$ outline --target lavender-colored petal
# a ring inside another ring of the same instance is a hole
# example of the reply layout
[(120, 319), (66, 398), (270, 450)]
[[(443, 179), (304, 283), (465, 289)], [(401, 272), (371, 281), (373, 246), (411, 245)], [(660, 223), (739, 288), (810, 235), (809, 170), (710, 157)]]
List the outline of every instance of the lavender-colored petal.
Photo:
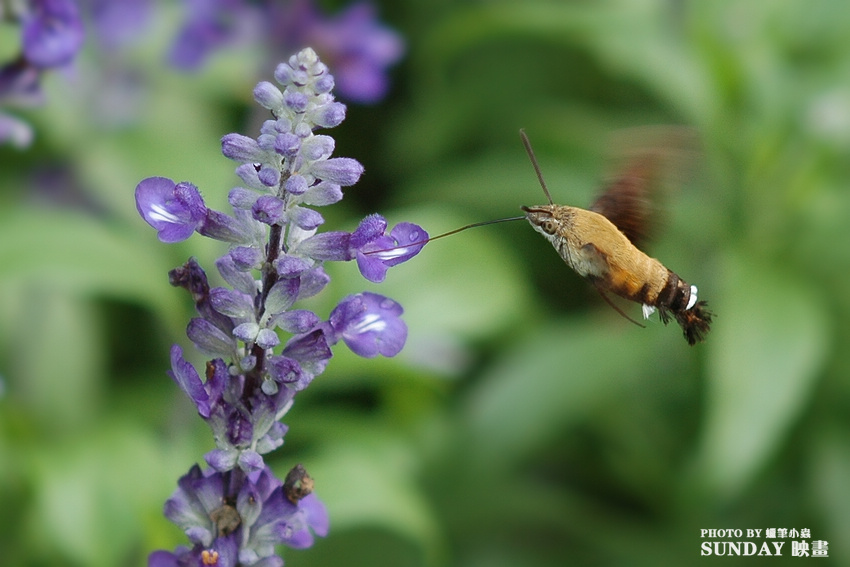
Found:
[(282, 543), (294, 549), (305, 549), (311, 547), (314, 542), (314, 537), (307, 526), (298, 526), (298, 528), (293, 530), (288, 526), (281, 526), (278, 533)]
[(252, 442), (254, 430), (252, 421), (249, 417), (240, 413), (235, 413), (229, 417), (227, 433), (227, 439), (233, 446), (243, 448), (248, 446)]
[(239, 318), (248, 318), (253, 316), (254, 312), (253, 298), (247, 294), (239, 291), (218, 287), (210, 290), (210, 301), (214, 309), (219, 312), (230, 317)]
[[(163, 550), (158, 550), (149, 554), (148, 559), (148, 567), (180, 567), (181, 563), (178, 560), (178, 554)], [(182, 550), (184, 552), (189, 551), (184, 547)], [(181, 552), (181, 547), (176, 552)]]
[[(235, 171), (236, 173), (247, 187), (260, 191), (267, 191), (268, 187), (263, 184), (259, 179), (258, 173), (257, 169), (253, 163), (244, 163), (237, 167)], [(244, 208), (249, 209), (250, 206)]]
[(324, 289), (326, 285), (330, 282), (330, 278), (320, 265), (302, 274), (300, 278), (301, 282), (298, 299), (305, 299), (314, 296)]
[(305, 191), (300, 201), (305, 205), (320, 206), (329, 205), (338, 202), (344, 197), (340, 186), (332, 183), (323, 181), (311, 187)]
[(294, 174), (284, 183), (284, 188), (287, 193), (294, 195), (300, 195), (306, 192), (309, 188), (307, 181), (302, 175)]
[(355, 249), (359, 249), (383, 235), (387, 227), (387, 222), (385, 218), (378, 214), (372, 214), (364, 218), (356, 229), (351, 235), (350, 247)]
[(290, 255), (284, 255), (275, 262), (275, 269), (279, 276), (283, 278), (292, 278), (297, 277), (310, 268), (311, 264), (302, 258)]
[(177, 345), (173, 345), (171, 349), (171, 358), (172, 370), (167, 373), (181, 388), (190, 398), (194, 402), (201, 417), (208, 418), (210, 414), (209, 396), (200, 377), (194, 367), (183, 358), (183, 352), (181, 347)]
[[(239, 544), (237, 540), (239, 531), (238, 530), (226, 536), (216, 538), (211, 547), (219, 555), (214, 567), (238, 567)], [(201, 566), (204, 563), (194, 563)]]
[(352, 235), (345, 232), (333, 231), (320, 233), (307, 238), (298, 245), (297, 251), (305, 256), (319, 260), (326, 261), (341, 261), (350, 260), (352, 257), (350, 250), (351, 246), (350, 242)]
[(310, 168), (310, 173), (319, 179), (338, 184), (342, 186), (349, 186), (355, 184), (363, 173), (364, 169), (360, 163), (351, 158), (332, 158), (330, 159), (313, 163)]
[(255, 341), (258, 346), (263, 349), (270, 349), (275, 347), (281, 342), (278, 336), (272, 329), (261, 329), (258, 333)]
[(269, 374), (274, 381), (283, 384), (296, 382), (302, 378), (302, 371), (301, 367), (297, 361), (286, 356), (273, 355), (268, 358), (268, 368)]
[[(236, 253), (237, 249), (233, 249), (226, 255), (216, 260), (215, 264), (223, 279), (232, 286), (243, 293), (250, 295), (254, 294), (257, 290), (255, 281), (253, 277), (247, 270), (255, 266), (253, 263), (248, 265), (247, 268), (241, 262), (237, 264), (235, 257), (241, 257), (240, 253)], [(238, 247), (241, 250), (249, 250), (253, 252), (256, 250), (250, 248)]]
[(277, 188), (281, 180), (281, 176), (279, 166), (271, 167), (263, 165), (258, 174), (258, 178), (262, 184), (270, 188)]
[[(232, 207), (246, 210), (250, 210), (254, 203), (260, 196), (254, 191), (240, 187), (232, 188), (228, 195), (228, 202)], [(252, 166), (252, 170), (256, 171)]]
[(221, 150), (223, 155), (227, 158), (245, 163), (250, 163), (263, 162), (265, 156), (263, 150), (261, 150), (256, 140), (240, 134), (232, 133), (224, 136), (221, 140)]
[[(403, 222), (396, 225), (391, 231), (390, 236), (393, 240), (393, 244), (392, 249), (375, 253), (387, 266), (394, 266), (410, 259), (419, 253), (425, 245), (429, 237), (428, 233), (418, 225), (407, 222)], [(368, 252), (369, 247), (365, 247), (364, 252)]]
[(192, 318), (187, 327), (187, 335), (199, 350), (208, 354), (214, 355), (231, 356), (235, 350), (237, 344), (232, 337), (227, 335), (221, 330), (207, 320), (202, 318)]
[[(244, 525), (252, 526), (256, 521), (262, 509), (264, 497), (254, 482), (246, 482), (241, 488), (236, 500), (236, 508), (241, 518)], [(264, 466), (260, 470), (265, 470)]]
[(247, 343), (254, 342), (260, 330), (259, 325), (255, 322), (251, 321), (237, 325), (233, 331), (233, 335), (240, 340)]
[(328, 533), (329, 529), (329, 516), (326, 508), (322, 501), (314, 494), (310, 494), (300, 500), (298, 505), (305, 515), (307, 523), (317, 536), (325, 537)]
[(221, 472), (226, 472), (235, 468), (238, 458), (238, 452), (233, 450), (214, 449), (206, 454), (204, 457), (205, 461), (215, 470)]
[(304, 140), (301, 150), (301, 155), (306, 159), (311, 161), (328, 159), (333, 152), (335, 147), (335, 142), (332, 137), (324, 135), (315, 135)]
[(321, 214), (314, 210), (298, 206), (295, 206), (289, 210), (288, 215), (289, 220), (296, 225), (304, 230), (308, 231), (316, 229), (319, 226), (325, 222)]
[[(286, 425), (276, 420), (265, 435), (257, 442), (257, 451), (262, 454), (265, 454), (276, 449), (283, 444), (283, 439), (288, 429)], [(289, 389), (284, 389), (284, 392), (289, 392)], [(285, 404), (280, 404), (282, 409)], [(291, 392), (288, 396), (292, 396)]]
[(297, 299), (301, 281), (297, 278), (284, 278), (275, 283), (269, 291), (266, 301), (266, 312), (272, 315), (276, 315), (287, 310)]
[(278, 314), (274, 319), (274, 324), (286, 331), (295, 334), (305, 333), (313, 329), (319, 322), (319, 317), (311, 311), (298, 309), (288, 311)]
[(295, 91), (291, 91), (287, 90), (284, 94), (284, 104), (293, 112), (297, 114), (303, 113), (306, 110), (309, 100), (306, 94)]
[(239, 246), (231, 249), (228, 255), (232, 260), (236, 269), (243, 272), (247, 272), (252, 269), (260, 269), (264, 260), (264, 256), (262, 251), (255, 247), (247, 246)]
[(262, 456), (255, 451), (249, 450), (245, 450), (239, 455), (238, 464), (239, 468), (248, 473), (255, 471), (258, 471), (264, 468), (264, 462)]
[(319, 126), (325, 128), (332, 128), (344, 121), (346, 114), (346, 106), (338, 102), (333, 102), (328, 104), (319, 106), (308, 112), (308, 119), (315, 123)]
[(280, 198), (270, 195), (265, 195), (258, 198), (252, 206), (252, 214), (255, 219), (269, 225), (280, 224), (284, 217), (284, 203)]
[(407, 335), (407, 327), (400, 318), (403, 310), (399, 304), (389, 298), (368, 292), (344, 298), (332, 312), (329, 321), (335, 332), (340, 335), (348, 347), (358, 355), (369, 358), (381, 355), (390, 357), (398, 354), (404, 345)]
[(274, 85), (267, 81), (261, 81), (256, 86), (253, 92), (255, 101), (265, 108), (273, 111), (279, 114), (280, 109), (283, 105), (283, 93)]
[(384, 281), (388, 268), (387, 264), (377, 257), (358, 252), (356, 256), (358, 269), (363, 277), (372, 282), (376, 283), (380, 283)]
[[(245, 225), (234, 218), (218, 211), (209, 209), (206, 217), (198, 230), (200, 234), (214, 239), (232, 243), (243, 244), (252, 242), (253, 236)], [(238, 215), (240, 211), (238, 209), (233, 212)]]
[(138, 212), (146, 222), (158, 231), (158, 237), (161, 241), (169, 243), (178, 242), (186, 239), (206, 222), (208, 211), (198, 190), (195, 186), (187, 182), (176, 184), (171, 179), (160, 177), (151, 177), (141, 181), (136, 187), (135, 198)]
[(305, 388), (315, 376), (323, 372), (332, 355), (328, 341), (322, 329), (317, 329), (306, 334), (294, 337), (290, 340), (282, 351), (282, 355), (296, 360), (302, 368), (303, 376), (295, 386), (299, 389)]
[(295, 157), (298, 153), (302, 142), (301, 138), (290, 132), (284, 132), (277, 135), (274, 142), (274, 150), (279, 154), (286, 157)]

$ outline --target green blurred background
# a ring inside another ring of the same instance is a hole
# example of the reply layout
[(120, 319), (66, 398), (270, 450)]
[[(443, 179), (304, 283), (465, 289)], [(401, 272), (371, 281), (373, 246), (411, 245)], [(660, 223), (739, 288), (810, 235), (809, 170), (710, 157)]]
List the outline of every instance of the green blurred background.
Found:
[[(516, 132), (526, 127), (556, 202), (589, 205), (604, 170), (612, 132), (646, 124), (683, 124), (697, 129), (703, 153), (690, 183), (670, 196), (667, 224), (648, 251), (699, 288), (717, 316), (706, 343), (689, 348), (676, 325), (636, 328), (608, 307), (525, 222), (481, 228), (430, 244), (415, 260), (391, 270), (384, 285), (368, 284), (351, 264), (329, 266), (334, 282), (311, 306), (324, 316), (342, 295), (367, 289), (391, 296), (405, 306), (410, 342), (396, 359), (362, 360), (339, 345), (327, 372), (296, 398), (285, 445), (268, 460), (281, 477), (295, 462), (305, 463), (331, 513), (331, 534), (307, 551), (285, 551), (286, 565), (423, 566), (688, 565), (701, 560), (731, 565), (761, 563), (761, 558), (701, 558), (701, 528), (810, 528), (813, 540), (829, 541), (828, 565), (850, 565), (850, 149), (850, 4), (846, 0), (702, 1), (617, 0), (590, 2), (404, 0), (379, 2), (380, 17), (404, 35), (409, 52), (394, 72), (391, 96), (376, 106), (350, 105), (346, 122), (333, 131), (339, 155), (361, 160), (367, 173), (339, 205), (324, 210), (328, 229), (352, 230), (367, 212), (419, 223), (433, 234), (486, 219), (519, 214), (519, 206), (545, 202)], [(166, 272), (195, 254), (207, 268), (225, 248), (198, 236), (178, 245), (164, 246), (136, 214), (132, 190), (143, 177), (159, 175), (196, 183), (212, 207), (225, 208), (227, 190), (238, 184), (233, 163), (220, 156), (219, 138), (227, 132), (258, 133), (251, 89), (275, 67), (256, 45), (220, 53), (197, 75), (183, 76), (160, 63), (178, 22), (175, 9), (162, 12), (155, 31), (114, 70), (134, 77), (139, 87), (115, 93), (99, 82), (113, 70), (101, 53), (85, 51), (76, 77), (49, 76), (47, 106), (25, 113), (37, 128), (37, 144), (27, 151), (0, 151), (0, 564), (34, 566), (144, 566), (148, 552), (184, 543), (184, 535), (161, 515), (179, 476), (213, 447), (209, 432), (165, 372), (173, 341), (193, 352), (183, 332), (193, 310), (188, 295), (168, 285)], [(792, 556), (789, 538), (776, 565), (815, 561)]]

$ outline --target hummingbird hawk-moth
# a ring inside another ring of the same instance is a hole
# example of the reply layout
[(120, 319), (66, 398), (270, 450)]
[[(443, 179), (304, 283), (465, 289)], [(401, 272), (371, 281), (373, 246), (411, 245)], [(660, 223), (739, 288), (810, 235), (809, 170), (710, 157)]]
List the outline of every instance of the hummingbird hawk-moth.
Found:
[(657, 310), (662, 321), (667, 325), (672, 315), (681, 327), (690, 346), (703, 340), (710, 327), (712, 315), (706, 308), (706, 302), (698, 300), (698, 286), (689, 284), (660, 262), (641, 251), (634, 243), (642, 236), (647, 214), (647, 164), (640, 161), (633, 163), (604, 190), (589, 209), (554, 204), (547, 188), (525, 132), (520, 131), (522, 139), (549, 204), (522, 207), (530, 224), (550, 242), (566, 264), (596, 287), (604, 299), (623, 316), (639, 325), (614, 305), (606, 295), (609, 291), (624, 298), (641, 304), (644, 318), (648, 317)]
[(520, 207), (526, 215), (474, 223), (409, 245), (369, 253), (381, 253), (422, 244), (479, 226), (525, 219), (550, 242), (567, 265), (595, 286), (605, 301), (625, 318), (640, 326), (609, 299), (605, 292), (610, 292), (642, 305), (642, 312), (645, 319), (657, 310), (665, 326), (674, 317), (690, 346), (702, 341), (710, 328), (712, 317), (705, 301), (698, 300), (698, 286), (689, 284), (654, 258), (647, 255), (636, 246), (645, 234), (649, 210), (649, 177), (654, 165), (645, 158), (634, 160), (599, 196), (589, 209), (554, 204), (526, 134), (520, 130), (522, 140), (549, 204)]

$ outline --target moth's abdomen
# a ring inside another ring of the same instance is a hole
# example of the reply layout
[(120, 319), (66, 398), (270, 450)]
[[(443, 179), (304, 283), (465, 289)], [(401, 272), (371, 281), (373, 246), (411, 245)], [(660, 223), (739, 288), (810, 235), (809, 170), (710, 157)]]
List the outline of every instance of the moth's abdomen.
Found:
[(697, 295), (698, 291), (696, 286), (687, 283), (676, 274), (668, 269), (667, 280), (661, 291), (657, 296), (654, 303), (644, 303), (658, 309), (661, 320), (666, 324), (671, 314), (682, 328), (685, 338), (691, 346), (703, 340), (710, 329), (713, 314), (707, 310), (707, 302), (698, 300)]
[(657, 309), (661, 319), (666, 325), (673, 316), (682, 328), (685, 337), (690, 345), (702, 341), (710, 329), (712, 314), (708, 311), (706, 302), (697, 300), (698, 290), (696, 286), (688, 283), (656, 260), (640, 253), (641, 261), (632, 263), (629, 269), (613, 269), (608, 282), (609, 289), (623, 297), (642, 304), (644, 317), (647, 318)]

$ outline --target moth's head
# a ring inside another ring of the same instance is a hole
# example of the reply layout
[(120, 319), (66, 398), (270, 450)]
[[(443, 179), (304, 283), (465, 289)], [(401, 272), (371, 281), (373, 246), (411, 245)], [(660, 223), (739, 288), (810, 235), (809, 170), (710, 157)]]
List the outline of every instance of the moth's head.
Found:
[(526, 218), (535, 230), (541, 233), (549, 240), (560, 237), (564, 234), (563, 229), (563, 225), (565, 220), (561, 206), (551, 205), (527, 206), (520, 207), (526, 214)]

